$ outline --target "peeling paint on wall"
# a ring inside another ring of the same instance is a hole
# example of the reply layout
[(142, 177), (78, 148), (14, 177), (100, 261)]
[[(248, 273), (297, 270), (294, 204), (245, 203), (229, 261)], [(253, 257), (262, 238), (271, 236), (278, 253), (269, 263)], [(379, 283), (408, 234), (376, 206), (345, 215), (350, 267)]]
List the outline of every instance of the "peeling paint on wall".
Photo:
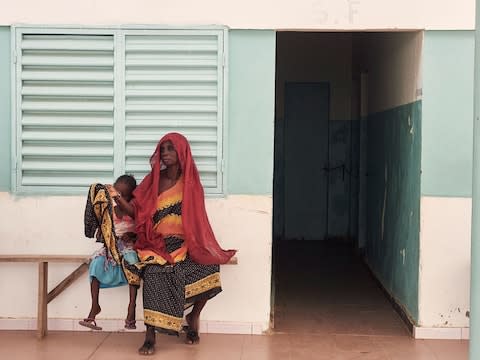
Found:
[(418, 322), (418, 297), (420, 202), (420, 170), (421, 143), (420, 139), (421, 109), (421, 101), (409, 104), (368, 116), (368, 196), (367, 200), (368, 216), (368, 238), (366, 250), (367, 261), (384, 286), (405, 308), (414, 320)]

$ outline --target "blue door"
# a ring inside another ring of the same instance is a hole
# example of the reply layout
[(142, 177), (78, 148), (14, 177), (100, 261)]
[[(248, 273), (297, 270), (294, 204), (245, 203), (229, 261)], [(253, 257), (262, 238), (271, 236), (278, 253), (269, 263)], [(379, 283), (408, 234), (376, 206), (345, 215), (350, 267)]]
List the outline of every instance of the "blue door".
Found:
[(328, 168), (329, 130), (329, 83), (287, 83), (285, 91), (284, 146), (284, 182), (283, 187), (284, 195), (283, 230), (285, 239), (321, 240), (327, 238), (328, 224), (328, 172), (324, 170)]

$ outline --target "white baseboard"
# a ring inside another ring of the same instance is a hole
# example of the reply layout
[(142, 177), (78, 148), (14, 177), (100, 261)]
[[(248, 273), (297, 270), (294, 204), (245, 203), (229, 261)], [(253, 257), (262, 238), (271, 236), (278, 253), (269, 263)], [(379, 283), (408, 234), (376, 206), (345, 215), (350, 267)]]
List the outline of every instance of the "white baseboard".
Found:
[[(238, 334), (261, 335), (269, 328), (261, 323), (242, 322), (200, 321), (200, 333), (225, 334)], [(144, 332), (145, 328), (142, 320), (137, 321), (137, 330), (126, 330), (124, 327), (124, 320), (116, 319), (97, 319), (97, 325), (102, 327), (102, 331), (109, 332)], [(80, 325), (78, 319), (62, 319), (50, 318), (48, 321), (48, 330), (57, 331), (93, 331)], [(36, 319), (20, 319), (0, 318), (0, 330), (36, 330), (37, 323)]]
[(420, 327), (414, 326), (414, 330), (413, 335), (415, 339), (432, 339), (455, 340), (469, 340), (469, 327), (450, 327), (452, 328), (444, 327)]

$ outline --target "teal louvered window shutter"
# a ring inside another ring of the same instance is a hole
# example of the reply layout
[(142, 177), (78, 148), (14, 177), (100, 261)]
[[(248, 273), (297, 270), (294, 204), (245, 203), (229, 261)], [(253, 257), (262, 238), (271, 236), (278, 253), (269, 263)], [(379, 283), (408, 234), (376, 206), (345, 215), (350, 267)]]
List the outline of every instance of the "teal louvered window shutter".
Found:
[(221, 193), (223, 178), (222, 170), (223, 78), (223, 31), (164, 30), (156, 32), (127, 32), (125, 39), (125, 125), (126, 153), (125, 166), (126, 172), (135, 174), (137, 178), (141, 178), (150, 170), (149, 159), (160, 137), (169, 132), (179, 132), (186, 136), (190, 143), (203, 185), (207, 193)]
[(14, 190), (19, 193), (81, 193), (92, 182), (110, 183), (122, 173), (133, 173), (139, 182), (149, 170), (149, 159), (159, 139), (167, 132), (174, 131), (184, 134), (190, 142), (206, 193), (223, 194), (223, 180), (224, 66), (224, 30), (194, 29), (190, 30), (68, 29), (37, 29), (19, 26), (15, 31), (15, 91), (14, 112), (15, 151)]
[(16, 146), (16, 189), (20, 192), (71, 189), (83, 189), (94, 181), (111, 182), (113, 175), (113, 147), (114, 51), (112, 35), (56, 34), (46, 34), (31, 32), (26, 29), (17, 33), (16, 50)]

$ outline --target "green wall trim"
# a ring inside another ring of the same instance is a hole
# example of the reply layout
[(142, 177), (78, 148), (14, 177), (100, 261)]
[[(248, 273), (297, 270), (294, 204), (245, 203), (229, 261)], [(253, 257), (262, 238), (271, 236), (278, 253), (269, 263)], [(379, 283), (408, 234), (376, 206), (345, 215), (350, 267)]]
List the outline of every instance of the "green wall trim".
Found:
[(228, 97), (227, 138), (225, 144), (227, 152), (227, 194), (252, 194), (271, 195), (273, 183), (274, 113), (275, 89), (275, 46), (276, 40), (275, 31), (269, 30), (230, 30), (229, 35), (229, 60)]
[(470, 328), (469, 359), (480, 359), (480, 269), (480, 165), (480, 125), (479, 121), (480, 113), (480, 0), (476, 0), (476, 27), (474, 41), (475, 45), (474, 50), (474, 120), (473, 131), (472, 182), (472, 196), (471, 239), (471, 267), (470, 272), (471, 276), (470, 283), (470, 309), (469, 324)]
[(390, 294), (399, 301), (414, 321), (418, 321), (418, 290), (419, 256), (420, 206), (420, 179), (422, 103), (419, 101), (368, 116), (367, 205), (368, 239), (366, 247), (367, 260), (373, 271)]
[(0, 191), (10, 191), (11, 187), (11, 69), (10, 58), (11, 50), (10, 27), (0, 26), (0, 72), (2, 81), (0, 81), (0, 165), (2, 169), (0, 172)]
[(426, 31), (424, 36), (423, 65), (422, 156), (422, 195), (429, 196), (452, 197), (471, 197), (472, 191), (473, 113), (474, 31)]

